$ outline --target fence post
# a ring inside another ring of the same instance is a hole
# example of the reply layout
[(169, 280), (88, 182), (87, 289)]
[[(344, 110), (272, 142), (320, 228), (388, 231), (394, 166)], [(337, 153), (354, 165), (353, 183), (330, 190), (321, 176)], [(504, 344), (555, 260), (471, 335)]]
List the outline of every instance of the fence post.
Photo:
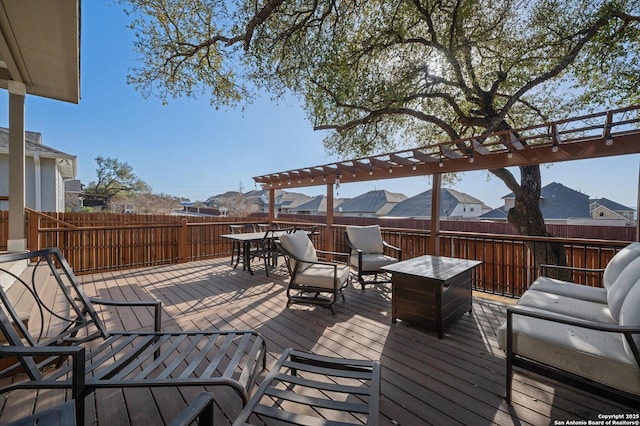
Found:
[(28, 224), (28, 249), (31, 251), (36, 251), (40, 249), (39, 238), (39, 227), (40, 215), (30, 210), (28, 217), (29, 217)]
[(178, 263), (184, 263), (188, 261), (188, 220), (183, 218), (181, 221), (181, 226), (178, 232)]

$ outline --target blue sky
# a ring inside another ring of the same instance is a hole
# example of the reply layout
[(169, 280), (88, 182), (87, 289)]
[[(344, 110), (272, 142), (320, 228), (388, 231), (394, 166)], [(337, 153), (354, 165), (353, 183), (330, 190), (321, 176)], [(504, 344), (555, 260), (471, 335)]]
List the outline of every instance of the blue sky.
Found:
[[(239, 190), (241, 183), (245, 191), (256, 188), (252, 176), (327, 163), (338, 160), (325, 154), (322, 144), (322, 134), (314, 131), (304, 112), (295, 99), (286, 99), (275, 103), (265, 95), (244, 109), (216, 110), (206, 98), (173, 100), (164, 106), (158, 98), (145, 99), (125, 82), (128, 69), (135, 64), (132, 32), (126, 27), (128, 20), (121, 7), (106, 1), (91, 0), (82, 3), (81, 62), (81, 99), (78, 105), (29, 96), (26, 101), (26, 128), (43, 134), (43, 144), (78, 157), (78, 178), (85, 184), (95, 179), (96, 159), (99, 155), (116, 158), (131, 165), (135, 174), (149, 184), (154, 192), (186, 197), (194, 201), (231, 190)], [(636, 209), (640, 154), (621, 157), (559, 163), (543, 169), (543, 184), (558, 182), (593, 197), (604, 197)], [(510, 192), (499, 179), (488, 179), (486, 171), (462, 174), (462, 179), (454, 188), (480, 199), (493, 208), (502, 205), (501, 197)], [(412, 196), (430, 188), (430, 180), (423, 177), (344, 185), (337, 191), (339, 197), (353, 197), (373, 189), (384, 189)], [(6, 91), (0, 91), (0, 126), (8, 127), (8, 103)], [(324, 186), (298, 190), (310, 195), (325, 194)]]

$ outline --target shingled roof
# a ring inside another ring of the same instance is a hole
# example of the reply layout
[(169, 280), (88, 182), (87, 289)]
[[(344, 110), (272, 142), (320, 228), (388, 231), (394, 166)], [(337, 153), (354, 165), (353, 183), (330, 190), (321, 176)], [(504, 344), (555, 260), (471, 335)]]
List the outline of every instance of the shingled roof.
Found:
[(406, 195), (398, 193), (394, 193), (384, 190), (373, 190), (358, 196), (354, 198), (345, 200), (339, 207), (335, 207), (333, 211), (339, 211), (343, 214), (355, 213), (362, 214), (378, 214), (382, 208), (391, 203), (398, 203), (408, 198)]
[[(417, 195), (409, 198), (397, 204), (388, 214), (389, 216), (400, 217), (430, 217), (432, 205), (432, 190), (428, 190)], [(483, 202), (467, 194), (452, 189), (442, 188), (440, 198), (439, 217), (450, 217), (457, 205), (461, 203), (466, 204), (474, 204), (483, 205)]]
[[(38, 155), (45, 158), (52, 158), (60, 160), (59, 166), (64, 177), (75, 177), (76, 167), (76, 156), (69, 154), (63, 152), (47, 146), (42, 143), (42, 136), (40, 132), (25, 131), (25, 154), (31, 156)], [(0, 127), (0, 153), (9, 153), (9, 129)]]
[(605, 207), (613, 211), (635, 211), (635, 209), (622, 205), (616, 202), (610, 200), (606, 198), (599, 198), (597, 199), (592, 199), (588, 202), (591, 204), (596, 203)]
[[(540, 209), (544, 218), (548, 219), (590, 218), (589, 200), (589, 196), (578, 191), (574, 190), (556, 182), (552, 182), (541, 189), (540, 204)], [(502, 217), (504, 212), (504, 207), (501, 207), (502, 213), (493, 211), (481, 216), (482, 219), (488, 219)], [(515, 194), (511, 193), (501, 198), (505, 199), (515, 198)]]
[[(305, 203), (292, 208), (289, 211), (289, 213), (293, 213), (318, 212), (322, 212), (326, 213), (327, 209), (327, 200), (326, 196), (322, 195), (318, 195), (311, 200)], [(344, 200), (336, 198), (334, 201), (334, 208), (338, 207)]]

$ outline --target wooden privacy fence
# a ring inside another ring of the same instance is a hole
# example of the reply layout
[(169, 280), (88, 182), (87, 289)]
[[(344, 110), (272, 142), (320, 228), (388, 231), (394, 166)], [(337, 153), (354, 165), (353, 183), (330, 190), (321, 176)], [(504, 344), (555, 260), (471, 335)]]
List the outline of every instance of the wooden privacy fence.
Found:
[[(206, 218), (171, 216), (127, 215), (108, 214), (95, 216), (95, 222), (87, 220), (93, 214), (45, 214), (29, 211), (27, 224), (28, 246), (30, 250), (54, 246), (60, 248), (77, 274), (179, 263), (204, 259), (230, 256), (232, 244), (220, 236), (229, 232), (229, 225), (240, 222), (255, 223), (263, 222), (260, 217), (252, 219)], [(540, 244), (551, 242), (562, 242), (566, 249), (568, 265), (583, 268), (603, 268), (617, 251), (630, 242), (624, 241), (559, 238), (539, 238), (471, 232), (443, 231), (439, 234), (441, 255), (483, 261), (482, 265), (475, 271), (474, 285), (477, 290), (508, 296), (519, 296), (538, 275), (535, 259), (527, 247), (527, 243)], [(383, 237), (391, 244), (402, 248), (404, 260), (426, 254), (430, 237), (429, 230), (384, 226)], [(334, 250), (344, 252), (348, 250), (344, 235), (345, 224), (335, 224), (330, 228), (318, 223), (319, 231), (314, 237), (314, 243), (318, 249), (331, 250), (326, 241), (334, 241)], [(601, 274), (580, 272), (574, 274), (573, 281), (587, 285), (600, 286)], [(284, 226), (301, 225), (299, 221), (292, 222), (278, 221)]]

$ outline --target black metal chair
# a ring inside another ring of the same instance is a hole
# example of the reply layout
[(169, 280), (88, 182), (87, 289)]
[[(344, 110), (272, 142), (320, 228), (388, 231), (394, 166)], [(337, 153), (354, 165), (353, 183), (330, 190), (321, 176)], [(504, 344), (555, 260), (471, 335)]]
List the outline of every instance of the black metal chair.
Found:
[[(242, 251), (243, 249), (242, 244), (238, 241), (233, 241), (231, 259), (230, 265), (234, 265), (234, 256), (236, 260), (234, 268), (237, 266), (240, 260), (243, 255)], [(230, 224), (229, 226), (231, 234), (236, 234), (249, 232), (253, 232), (253, 224)]]
[(263, 260), (266, 276), (269, 277), (269, 268), (277, 266), (277, 260), (281, 253), (277, 244), (278, 237), (282, 231), (276, 230), (266, 230), (262, 239), (256, 244), (254, 248), (250, 249), (249, 256), (250, 260), (259, 259)]
[[(75, 401), (71, 400), (61, 404), (38, 412), (26, 417), (10, 422), (4, 426), (74, 426), (77, 424), (75, 418)], [(214, 422), (214, 398), (212, 393), (206, 392), (202, 392), (198, 397), (183, 410), (168, 426), (187, 426), (193, 424), (196, 420), (200, 426), (204, 426), (208, 425), (213, 426)]]
[(297, 425), (379, 425), (379, 400), (381, 375), (379, 361), (361, 360), (338, 358), (318, 355), (289, 348), (285, 350), (257, 391), (233, 423), (233, 426), (245, 426), (256, 417), (264, 422), (264, 418), (274, 419), (283, 423)]
[[(0, 255), (0, 280), (24, 287), (27, 293), (23, 297), (32, 297), (36, 320), (26, 325), (4, 289), (0, 286), (0, 328), (8, 342), (0, 346), (0, 357), (15, 357), (13, 362), (1, 367), (0, 376), (27, 372), (0, 389), (0, 394), (19, 389), (53, 388), (71, 390), (70, 396), (76, 401), (76, 422), (81, 425), (84, 420), (84, 399), (89, 393), (101, 388), (208, 386), (229, 386), (241, 397), (243, 404), (247, 403), (256, 378), (266, 365), (266, 344), (260, 333), (249, 330), (161, 331), (161, 301), (137, 301), (118, 302), (87, 297), (66, 260), (56, 247), (33, 252)], [(154, 314), (154, 331), (111, 331), (106, 328), (96, 310), (95, 305), (151, 309)], [(21, 273), (16, 273), (13, 268), (16, 263), (25, 265), (27, 269)], [(43, 290), (57, 292), (55, 297), (40, 297)]]
[(335, 252), (317, 251), (305, 231), (297, 231), (292, 233), (280, 236), (280, 242), (284, 255), (288, 270), (291, 276), (287, 290), (287, 307), (294, 303), (313, 304), (329, 308), (334, 314), (333, 306), (337, 299), (338, 295), (342, 295), (342, 289), (346, 287), (350, 281), (350, 269), (349, 264), (319, 260), (318, 254), (335, 257), (342, 256), (346, 260), (348, 254)]
[[(402, 257), (402, 253), (400, 248), (393, 246), (384, 241), (382, 237), (379, 225), (372, 225), (370, 226), (347, 226), (345, 233), (347, 243), (350, 249), (350, 264), (356, 270), (357, 278), (363, 290), (365, 289), (365, 284), (382, 284), (391, 282), (391, 280), (385, 272), (380, 270), (382, 267), (399, 261)], [(364, 276), (370, 276), (373, 275), (373, 279), (365, 280)], [(394, 256), (387, 255), (386, 252), (393, 252)], [(378, 275), (384, 275), (385, 279), (379, 279)]]

